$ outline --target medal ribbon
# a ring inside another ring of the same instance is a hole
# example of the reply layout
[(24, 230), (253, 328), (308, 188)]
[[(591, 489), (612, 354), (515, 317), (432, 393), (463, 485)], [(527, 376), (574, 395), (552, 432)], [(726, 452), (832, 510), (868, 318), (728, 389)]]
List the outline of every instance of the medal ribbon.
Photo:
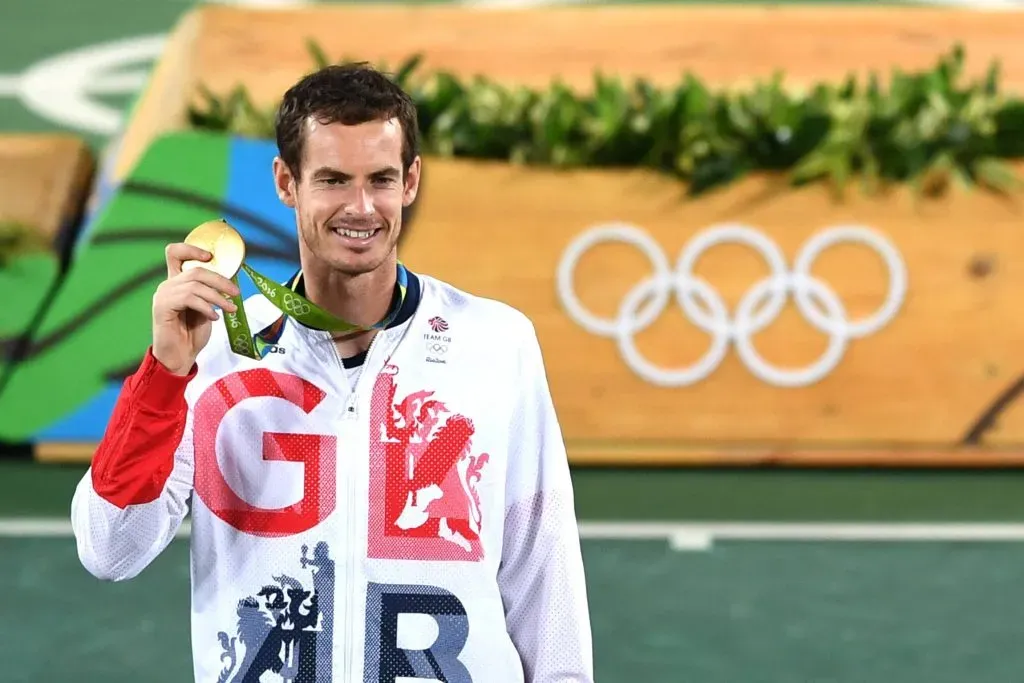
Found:
[[(397, 291), (388, 314), (378, 323), (368, 326), (355, 325), (336, 317), (308, 300), (297, 292), (262, 275), (243, 262), (241, 267), (259, 290), (283, 315), (276, 321), (257, 334), (252, 334), (244, 309), (241, 295), (229, 297), (236, 307), (236, 313), (221, 310), (232, 351), (238, 354), (257, 360), (264, 358), (280, 336), (285, 319), (289, 317), (310, 328), (337, 333), (359, 332), (386, 328), (397, 316), (405, 300), (408, 280), (407, 272), (403, 264), (399, 261), (397, 271)], [(238, 287), (238, 273), (230, 279)]]

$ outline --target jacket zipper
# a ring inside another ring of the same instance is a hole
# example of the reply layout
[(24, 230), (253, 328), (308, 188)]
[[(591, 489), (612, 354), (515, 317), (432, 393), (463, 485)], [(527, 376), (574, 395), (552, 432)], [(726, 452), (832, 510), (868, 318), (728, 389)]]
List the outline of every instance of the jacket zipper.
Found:
[[(343, 552), (338, 554), (346, 556), (344, 586), (345, 603), (344, 618), (343, 675), (342, 680), (346, 683), (353, 683), (352, 626), (354, 616), (352, 610), (354, 590), (356, 561), (350, 557), (356, 533), (355, 524), (357, 515), (355, 513), (355, 477), (350, 474), (346, 479), (346, 537)], [(359, 392), (371, 360), (373, 350), (378, 340), (386, 332), (382, 330), (375, 334), (368, 348), (361, 370), (348, 398), (341, 422), (354, 421), (358, 430), (358, 404)], [(332, 345), (339, 367), (344, 375), (345, 369), (336, 345), (332, 340)]]

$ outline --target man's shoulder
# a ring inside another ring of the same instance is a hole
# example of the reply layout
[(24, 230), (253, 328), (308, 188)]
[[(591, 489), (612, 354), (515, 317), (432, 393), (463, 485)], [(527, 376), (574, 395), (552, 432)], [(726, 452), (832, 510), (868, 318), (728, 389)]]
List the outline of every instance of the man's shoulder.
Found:
[(419, 274), (424, 290), (424, 301), (428, 307), (435, 305), (444, 310), (453, 318), (457, 318), (495, 338), (499, 337), (519, 342), (530, 341), (535, 335), (533, 322), (523, 311), (504, 301), (474, 293), (433, 276)]

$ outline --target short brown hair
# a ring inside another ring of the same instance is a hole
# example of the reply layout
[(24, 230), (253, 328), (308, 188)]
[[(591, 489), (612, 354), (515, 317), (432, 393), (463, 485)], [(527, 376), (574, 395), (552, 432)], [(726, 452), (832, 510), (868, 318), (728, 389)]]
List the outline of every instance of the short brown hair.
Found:
[(285, 94), (276, 118), (276, 140), (280, 156), (296, 178), (300, 178), (305, 138), (304, 131), (305, 122), (311, 117), (325, 125), (337, 122), (347, 125), (355, 125), (371, 121), (397, 118), (402, 127), (403, 137), (402, 160), (406, 172), (419, 153), (419, 135), (416, 106), (411, 97), (386, 75), (364, 62), (328, 66), (307, 75), (291, 87)]

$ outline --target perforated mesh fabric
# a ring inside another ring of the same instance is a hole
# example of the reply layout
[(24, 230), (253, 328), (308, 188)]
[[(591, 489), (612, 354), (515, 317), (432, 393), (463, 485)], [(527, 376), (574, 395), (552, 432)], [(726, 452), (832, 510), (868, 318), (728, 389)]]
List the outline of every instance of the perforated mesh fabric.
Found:
[[(158, 499), (142, 505), (130, 505), (122, 509), (98, 496), (92, 488), (91, 467), (79, 483), (72, 500), (71, 515), (80, 561), (91, 574), (105, 580), (120, 581), (133, 578), (145, 569), (170, 543), (187, 513), (193, 472), (191, 441), (187, 439), (175, 450), (173, 469)], [(190, 433), (191, 417), (186, 420), (185, 433)]]
[(528, 683), (593, 683), (591, 630), (587, 594), (567, 455), (551, 396), (539, 343), (531, 324), (529, 328), (519, 352), (517, 376), (521, 389), (509, 426), (511, 440), (506, 487), (508, 507), (505, 512), (503, 549), (499, 578), (506, 614), (507, 629), (521, 656)]
[(590, 623), (583, 566), (577, 561), (579, 550), (577, 526), (572, 523), (571, 496), (555, 491), (539, 494), (514, 504), (507, 512), (505, 522), (505, 546), (500, 573), (501, 590), (506, 606), (506, 619), (508, 630), (521, 656), (527, 683), (589, 683), (593, 682)]

